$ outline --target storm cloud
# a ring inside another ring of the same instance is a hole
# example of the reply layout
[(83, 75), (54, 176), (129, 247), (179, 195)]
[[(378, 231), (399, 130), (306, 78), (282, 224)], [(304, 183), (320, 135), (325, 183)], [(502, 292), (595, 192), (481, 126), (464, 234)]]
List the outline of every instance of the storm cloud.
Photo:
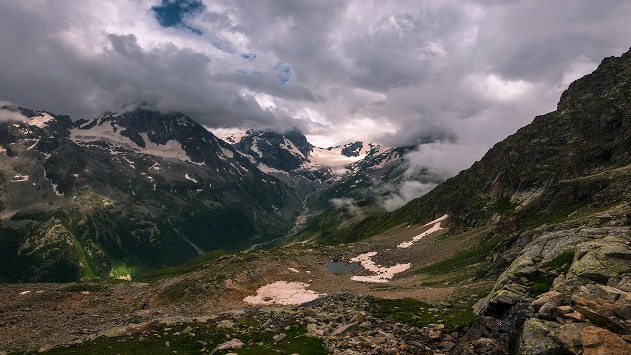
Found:
[[(593, 70), (603, 57), (624, 53), (631, 45), (631, 4), (627, 1), (480, 1), (322, 1), (126, 0), (114, 1), (0, 1), (0, 99), (25, 107), (72, 115), (73, 119), (93, 117), (129, 102), (142, 102), (159, 110), (183, 112), (212, 130), (231, 127), (288, 129), (299, 126), (316, 145), (333, 145), (355, 140), (367, 140), (391, 146), (418, 145), (417, 151), (407, 156), (411, 167), (428, 166), (446, 175), (453, 175), (479, 158), (487, 149), (539, 115), (553, 110), (562, 91), (575, 79)], [(426, 186), (409, 186), (411, 190), (424, 190)]]

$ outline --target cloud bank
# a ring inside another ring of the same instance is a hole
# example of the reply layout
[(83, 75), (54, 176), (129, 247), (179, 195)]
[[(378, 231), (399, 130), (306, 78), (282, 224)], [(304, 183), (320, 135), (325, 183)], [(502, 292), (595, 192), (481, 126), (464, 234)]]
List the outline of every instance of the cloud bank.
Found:
[[(177, 0), (61, 1), (0, 1), (0, 68), (0, 98), (25, 107), (70, 115), (75, 119), (93, 117), (130, 101), (142, 102), (161, 110), (183, 112), (211, 129), (237, 127), (258, 129), (299, 127), (318, 145), (333, 145), (355, 140), (368, 140), (392, 146), (419, 145), (418, 151), (407, 156), (411, 169), (424, 165), (449, 176), (464, 168), (495, 143), (531, 121), (534, 116), (553, 110), (561, 93), (571, 81), (593, 70), (603, 57), (624, 53), (631, 45), (628, 35), (631, 31), (631, 2), (611, 0), (606, 6), (589, 0), (565, 1), (425, 1), (331, 0), (313, 1)], [(410, 191), (424, 188), (410, 185)]]

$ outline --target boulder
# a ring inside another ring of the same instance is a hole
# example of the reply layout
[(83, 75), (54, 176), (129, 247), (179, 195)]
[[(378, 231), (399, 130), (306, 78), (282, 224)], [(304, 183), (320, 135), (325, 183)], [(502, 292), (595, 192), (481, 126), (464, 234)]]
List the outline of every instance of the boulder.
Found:
[(542, 355), (551, 355), (564, 354), (568, 352), (560, 342), (555, 339), (552, 335), (559, 327), (558, 323), (543, 320), (535, 318), (529, 318), (524, 324), (522, 334), (519, 341), (517, 354)]
[(338, 327), (333, 331), (331, 335), (336, 336), (343, 336), (351, 332), (353, 332), (359, 330), (359, 326), (358, 323), (352, 322), (354, 323), (345, 324)]
[(311, 323), (307, 325), (307, 335), (312, 336), (323, 336), (324, 334), (324, 330), (318, 328), (317, 324), (313, 323)]
[(218, 328), (231, 329), (234, 327), (234, 322), (231, 320), (228, 319), (218, 322), (217, 326)]
[(631, 354), (631, 345), (626, 342), (619, 336), (605, 329), (593, 326), (588, 326), (583, 329), (581, 336), (584, 350), (584, 355), (599, 355), (622, 354)]
[[(630, 295), (627, 292), (611, 287), (600, 285), (589, 285), (586, 287), (579, 287), (572, 296), (572, 300), (574, 303), (574, 310), (580, 313), (596, 325), (620, 334), (631, 334), (631, 328), (624, 322), (624, 318), (619, 315), (625, 316), (626, 306), (631, 304), (628, 300)], [(617, 311), (620, 315), (613, 312)]]
[(553, 336), (568, 350), (573, 353), (578, 353), (582, 348), (582, 336), (581, 338), (582, 331), (587, 325), (584, 323), (572, 323), (563, 325), (553, 332)]
[(228, 350), (238, 349), (242, 348), (244, 344), (241, 340), (235, 338), (231, 340), (223, 343), (216, 347), (211, 353), (212, 354), (213, 354), (219, 351)]
[(498, 343), (496, 339), (482, 338), (477, 340), (472, 343), (473, 350), (473, 354), (486, 355), (503, 355), (508, 353), (507, 349), (503, 346)]
[(609, 329), (617, 333), (624, 334), (631, 334), (629, 327), (625, 323), (618, 320), (616, 318), (610, 317), (595, 309), (577, 305), (573, 308), (595, 324), (602, 327)]
[(557, 306), (565, 305), (569, 303), (565, 295), (557, 291), (549, 291), (540, 295), (539, 295), (537, 299), (531, 303), (531, 305), (535, 312), (538, 312), (543, 305), (547, 303)]
[(539, 310), (539, 316), (544, 319), (553, 320), (554, 320), (558, 317), (562, 317), (565, 313), (559, 309), (560, 308), (553, 303), (548, 302), (543, 305)]

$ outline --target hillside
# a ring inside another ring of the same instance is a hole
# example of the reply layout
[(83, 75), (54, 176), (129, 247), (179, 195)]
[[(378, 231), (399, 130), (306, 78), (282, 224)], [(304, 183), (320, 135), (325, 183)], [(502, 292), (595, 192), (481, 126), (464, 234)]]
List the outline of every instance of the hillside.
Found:
[(4, 107), (24, 116), (22, 120), (0, 122), (1, 214), (0, 255), (4, 261), (0, 267), (0, 276), (11, 281), (70, 281), (102, 277), (129, 278), (153, 269), (176, 265), (210, 250), (221, 248), (242, 248), (285, 235), (291, 227), (300, 203), (293, 191), (277, 180), (261, 172), (230, 146), (187, 117), (179, 114), (164, 114), (138, 107), (88, 120), (72, 122), (68, 117), (13, 107)]

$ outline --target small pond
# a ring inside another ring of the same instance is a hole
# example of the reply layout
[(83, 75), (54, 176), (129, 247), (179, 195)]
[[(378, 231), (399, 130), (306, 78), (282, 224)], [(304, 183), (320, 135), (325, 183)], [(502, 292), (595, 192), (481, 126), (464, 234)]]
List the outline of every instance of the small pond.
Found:
[(360, 263), (356, 262), (347, 263), (342, 261), (330, 261), (325, 264), (324, 270), (335, 274), (339, 274), (352, 273), (355, 271), (361, 271), (365, 269)]

